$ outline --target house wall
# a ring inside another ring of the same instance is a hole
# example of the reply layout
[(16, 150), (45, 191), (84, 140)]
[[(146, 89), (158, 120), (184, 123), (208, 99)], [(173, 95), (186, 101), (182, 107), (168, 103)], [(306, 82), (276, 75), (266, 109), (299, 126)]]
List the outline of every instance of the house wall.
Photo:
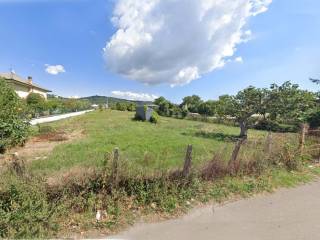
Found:
[(25, 86), (20, 85), (13, 83), (9, 83), (9, 85), (13, 88), (20, 98), (26, 98), (28, 95), (30, 90), (31, 89)]
[(46, 99), (47, 99), (47, 93), (45, 92), (39, 91), (41, 90), (34, 89), (30, 87), (25, 86), (14, 83), (9, 83), (10, 87), (11, 85), (12, 87), (18, 95), (19, 97), (24, 99), (27, 98), (28, 95), (33, 92), (33, 93), (37, 93), (41, 95)]
[(47, 93), (45, 92), (43, 92), (39, 90), (35, 89), (31, 89), (31, 92), (40, 94), (41, 95), (46, 99), (47, 99)]

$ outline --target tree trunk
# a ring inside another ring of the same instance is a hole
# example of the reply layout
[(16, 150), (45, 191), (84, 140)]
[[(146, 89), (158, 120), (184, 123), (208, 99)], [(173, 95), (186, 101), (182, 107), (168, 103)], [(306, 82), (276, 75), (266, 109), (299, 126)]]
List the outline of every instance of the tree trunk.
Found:
[(239, 121), (240, 129), (241, 129), (240, 134), (240, 138), (245, 138), (245, 139), (247, 138), (247, 134), (248, 130), (247, 123), (244, 121)]
[(230, 159), (228, 164), (228, 168), (234, 173), (238, 171), (240, 166), (240, 163), (237, 161), (241, 146), (246, 142), (246, 138), (241, 138), (236, 144), (232, 153), (232, 155)]

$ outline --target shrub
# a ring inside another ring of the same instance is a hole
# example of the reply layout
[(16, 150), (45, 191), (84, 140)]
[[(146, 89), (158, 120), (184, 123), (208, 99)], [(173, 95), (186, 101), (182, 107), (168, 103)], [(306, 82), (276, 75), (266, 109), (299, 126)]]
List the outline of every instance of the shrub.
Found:
[(127, 109), (127, 105), (126, 104), (121, 102), (117, 102), (115, 106), (115, 109), (119, 111), (126, 111)]
[(31, 117), (38, 117), (44, 114), (42, 114), (47, 108), (45, 100), (43, 96), (37, 93), (31, 93), (27, 96), (26, 101), (29, 109), (29, 113), (33, 116)]
[(44, 102), (45, 100), (43, 96), (37, 93), (31, 93), (27, 96), (26, 101), (28, 105), (40, 105), (44, 104)]
[(136, 104), (132, 103), (128, 103), (127, 106), (127, 111), (129, 111), (134, 112), (136, 109)]
[(25, 106), (20, 99), (13, 89), (6, 84), (4, 80), (0, 79), (0, 153), (2, 153), (8, 148), (18, 145), (24, 144), (28, 136), (28, 132), (29, 126), (28, 120), (26, 116)]
[(269, 120), (265, 119), (261, 119), (263, 120), (259, 120), (254, 126), (254, 129), (260, 130), (264, 130), (276, 132), (297, 132), (299, 131), (299, 127), (296, 125), (292, 125), (280, 124), (274, 121)]
[(51, 204), (47, 201), (45, 189), (44, 188), (40, 181), (38, 182), (31, 179), (28, 180), (17, 177), (13, 175), (3, 183), (0, 191), (0, 238), (37, 238), (49, 236), (51, 231), (56, 231), (58, 225), (53, 221), (54, 215), (57, 210), (55, 204)]
[(152, 115), (150, 119), (150, 122), (153, 123), (157, 124), (159, 120), (159, 116), (157, 112), (155, 110), (154, 112), (153, 110)]

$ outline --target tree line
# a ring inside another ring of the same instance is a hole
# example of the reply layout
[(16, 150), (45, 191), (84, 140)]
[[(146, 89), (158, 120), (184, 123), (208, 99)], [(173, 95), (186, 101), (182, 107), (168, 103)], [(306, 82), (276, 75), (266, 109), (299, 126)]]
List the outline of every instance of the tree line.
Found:
[(221, 95), (218, 100), (212, 100), (204, 101), (197, 95), (188, 96), (184, 98), (181, 104), (175, 104), (171, 102), (163, 97), (156, 99), (154, 103), (158, 106), (158, 113), (163, 116), (172, 117), (179, 117), (183, 118), (191, 114), (195, 113), (205, 117), (211, 117), (222, 121), (227, 119), (235, 121), (240, 128), (240, 138), (246, 138), (249, 127), (251, 127), (253, 120), (255, 126), (267, 130), (274, 130), (280, 124), (298, 125), (302, 123), (309, 123), (314, 127), (318, 127), (320, 123), (319, 93), (316, 93), (300, 89), (298, 85), (287, 81), (281, 85), (273, 84), (268, 88), (258, 88), (251, 86), (240, 91), (235, 95)]
[(25, 101), (23, 99), (22, 102), (24, 103), (27, 110), (31, 118), (36, 118), (36, 117), (52, 115), (74, 112), (86, 110), (91, 108), (91, 103), (87, 100), (56, 97), (51, 97), (46, 100), (42, 95), (35, 93), (30, 93), (27, 97)]

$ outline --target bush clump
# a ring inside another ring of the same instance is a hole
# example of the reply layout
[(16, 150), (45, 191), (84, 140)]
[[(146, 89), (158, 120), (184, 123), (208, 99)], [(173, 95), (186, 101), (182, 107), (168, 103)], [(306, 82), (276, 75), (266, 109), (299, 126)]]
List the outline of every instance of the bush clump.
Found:
[(25, 108), (25, 106), (21, 100), (12, 88), (7, 85), (4, 79), (0, 79), (0, 153), (4, 153), (6, 149), (18, 145), (23, 145), (28, 137), (29, 129), (29, 125)]
[(57, 231), (57, 223), (53, 220), (57, 210), (56, 205), (48, 202), (43, 184), (32, 179), (28, 181), (13, 175), (9, 177), (10, 181), (1, 182), (0, 197), (0, 238), (41, 238), (52, 235), (50, 233)]
[(153, 110), (152, 115), (150, 119), (150, 122), (153, 123), (157, 124), (159, 120), (159, 116), (157, 112), (155, 110), (154, 112)]
[(31, 93), (27, 96), (26, 101), (26, 102), (28, 106), (28, 110), (32, 117), (38, 117), (40, 116), (42, 112), (46, 111), (47, 108), (45, 98), (41, 95), (37, 93)]

